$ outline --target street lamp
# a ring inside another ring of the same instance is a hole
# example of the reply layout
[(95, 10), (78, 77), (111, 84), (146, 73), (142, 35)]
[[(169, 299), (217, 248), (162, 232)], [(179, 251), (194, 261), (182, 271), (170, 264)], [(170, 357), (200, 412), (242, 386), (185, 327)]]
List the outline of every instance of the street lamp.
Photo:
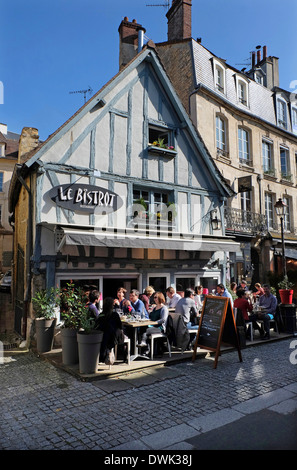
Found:
[(218, 219), (217, 213), (217, 209), (211, 211), (211, 222), (212, 230), (220, 230), (221, 228), (221, 220)]
[(281, 231), (282, 251), (282, 259), (283, 275), (285, 278), (286, 274), (286, 263), (285, 252), (284, 231), (284, 220), (285, 210), (287, 206), (280, 197), (276, 203), (275, 203), (274, 207), (277, 215), (280, 219), (281, 225)]

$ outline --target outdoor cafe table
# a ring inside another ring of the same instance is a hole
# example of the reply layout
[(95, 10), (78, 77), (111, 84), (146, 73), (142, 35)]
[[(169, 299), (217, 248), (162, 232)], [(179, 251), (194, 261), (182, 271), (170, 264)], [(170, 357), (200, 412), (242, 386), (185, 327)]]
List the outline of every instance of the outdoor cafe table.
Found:
[(134, 354), (132, 355), (131, 356), (130, 360), (132, 361), (138, 358), (138, 357), (144, 359), (151, 359), (148, 357), (137, 353), (137, 328), (152, 325), (157, 325), (158, 323), (157, 321), (153, 321), (148, 319), (145, 320), (134, 320), (136, 321), (131, 320), (127, 320), (123, 321), (122, 319), (122, 324), (125, 326), (131, 327), (133, 328), (134, 336)]

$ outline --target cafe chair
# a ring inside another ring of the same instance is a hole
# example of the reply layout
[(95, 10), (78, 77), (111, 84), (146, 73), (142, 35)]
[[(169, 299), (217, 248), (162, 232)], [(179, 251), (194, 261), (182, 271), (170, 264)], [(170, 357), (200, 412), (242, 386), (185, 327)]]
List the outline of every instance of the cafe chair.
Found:
[(179, 349), (181, 349), (182, 353), (186, 350), (190, 342), (190, 335), (189, 331), (186, 326), (182, 317), (180, 314), (174, 312), (170, 312), (168, 316), (166, 328), (166, 334), (169, 341), (170, 346), (174, 346)]
[[(128, 365), (130, 365), (130, 355), (131, 357), (130, 351), (131, 343), (130, 338), (126, 337), (125, 336), (124, 343), (122, 344), (127, 344), (127, 357)], [(117, 345), (115, 345), (114, 351), (115, 357), (115, 361), (117, 358)]]
[(166, 338), (167, 342), (168, 351), (169, 353), (169, 357), (171, 357), (171, 346), (168, 338), (166, 334), (159, 332), (161, 333), (155, 333), (151, 334), (148, 338), (149, 341), (150, 339), (150, 346), (151, 360), (153, 360), (154, 348), (154, 343), (155, 339), (162, 338)]
[[(274, 318), (272, 319), (270, 319), (270, 329), (272, 329), (273, 327), (274, 331), (276, 331), (279, 335), (280, 333), (277, 320)], [(264, 324), (263, 320), (257, 320), (257, 323), (261, 323), (262, 326)]]

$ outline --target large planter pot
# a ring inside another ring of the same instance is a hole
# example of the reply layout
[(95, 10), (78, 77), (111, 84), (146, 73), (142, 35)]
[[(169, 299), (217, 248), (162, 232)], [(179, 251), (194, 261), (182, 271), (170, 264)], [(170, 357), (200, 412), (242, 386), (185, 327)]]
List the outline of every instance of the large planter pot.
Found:
[(279, 289), (279, 293), (282, 305), (283, 304), (288, 304), (286, 305), (292, 304), (293, 300), (293, 290), (285, 289)]
[(86, 333), (82, 331), (77, 333), (78, 350), (79, 358), (79, 370), (81, 374), (92, 374), (96, 372), (99, 360), (100, 349), (103, 337), (103, 332), (98, 330), (90, 333)]
[(62, 361), (64, 365), (73, 365), (79, 362), (78, 350), (77, 333), (77, 329), (65, 328), (61, 328), (62, 354)]
[(56, 318), (48, 319), (40, 318), (35, 319), (36, 334), (37, 348), (38, 352), (42, 353), (51, 351), (52, 347), (53, 347), (55, 327), (56, 325)]

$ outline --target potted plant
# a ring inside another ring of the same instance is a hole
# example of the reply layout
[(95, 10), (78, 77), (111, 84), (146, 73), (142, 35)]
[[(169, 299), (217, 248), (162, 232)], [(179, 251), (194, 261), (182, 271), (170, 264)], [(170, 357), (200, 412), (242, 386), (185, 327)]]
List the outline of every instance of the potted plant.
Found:
[(81, 329), (77, 333), (78, 350), (79, 362), (79, 370), (81, 374), (92, 374), (96, 373), (99, 360), (100, 349), (103, 337), (103, 332), (99, 330), (94, 330), (95, 324), (95, 319), (89, 317), (87, 308), (81, 319)]
[(44, 289), (37, 291), (35, 295), (32, 299), (33, 307), (35, 315), (36, 340), (37, 344), (37, 350), (41, 353), (47, 352), (51, 350), (53, 346), (55, 328), (57, 319), (56, 317), (55, 310), (59, 305), (59, 294), (58, 289), (51, 288), (49, 289)]
[(71, 280), (65, 287), (60, 289), (61, 320), (63, 321), (63, 325), (61, 329), (62, 355), (62, 364), (69, 365), (77, 364), (79, 360), (78, 355), (77, 333), (81, 327), (82, 318), (85, 312), (87, 300), (82, 290), (75, 287), (74, 283)]
[(280, 299), (282, 304), (292, 304), (293, 298), (293, 290), (294, 284), (288, 280), (288, 276), (286, 275), (285, 275), (283, 280), (278, 283)]

